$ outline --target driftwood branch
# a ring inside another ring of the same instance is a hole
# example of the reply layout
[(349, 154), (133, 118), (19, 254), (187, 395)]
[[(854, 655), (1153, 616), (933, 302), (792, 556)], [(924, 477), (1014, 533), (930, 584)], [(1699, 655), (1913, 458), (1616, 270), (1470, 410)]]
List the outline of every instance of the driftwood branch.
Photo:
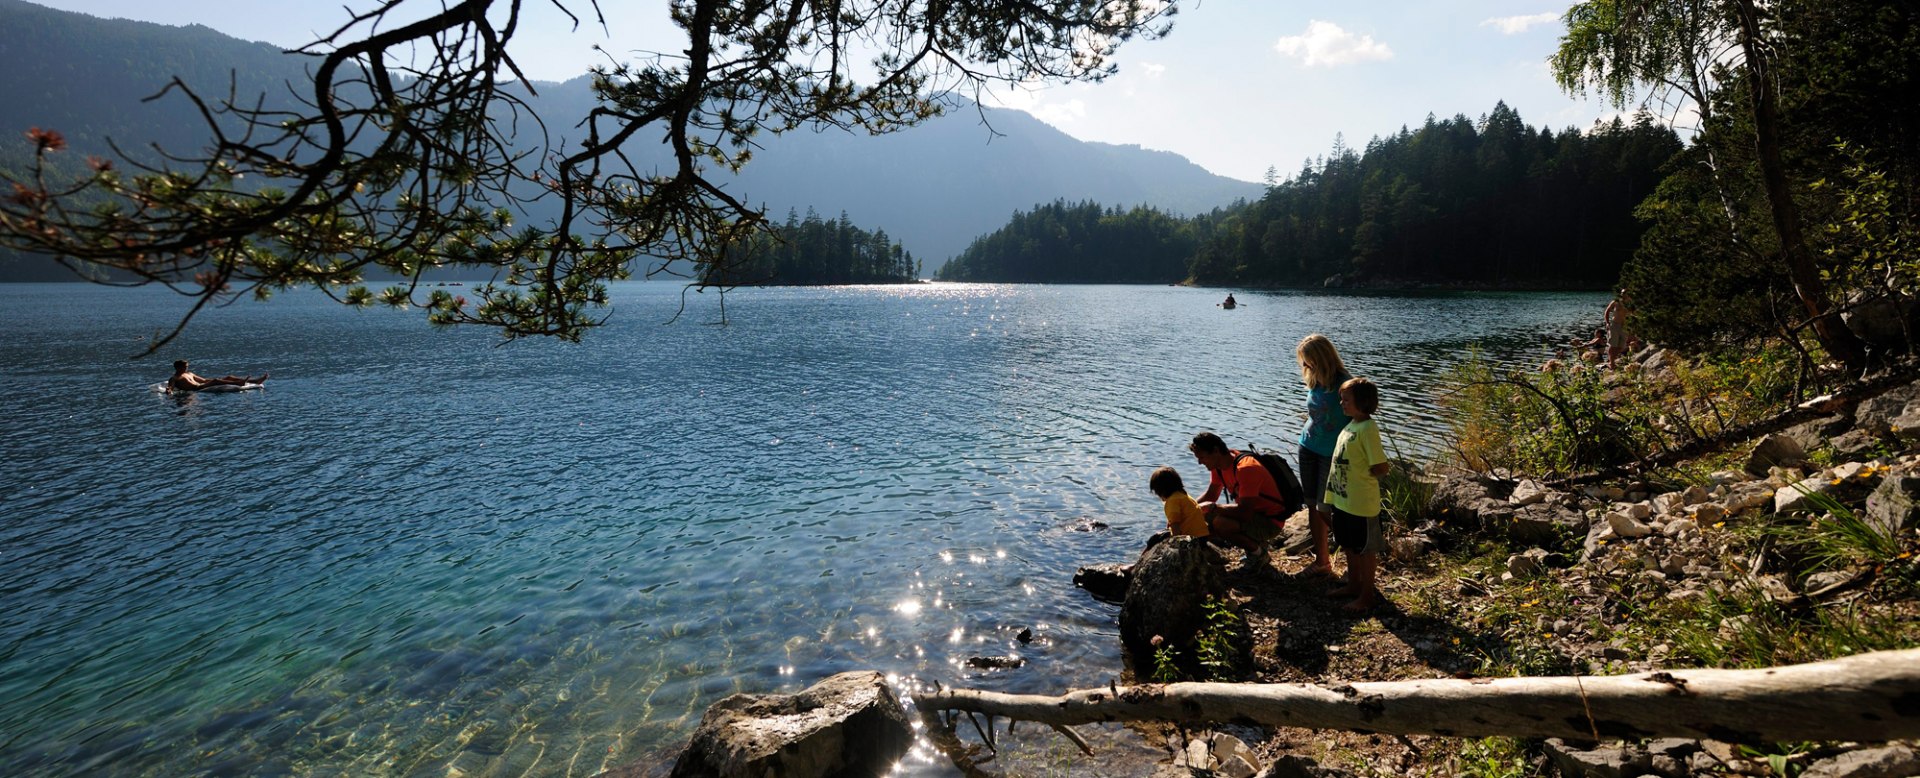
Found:
[(1607, 677), (1530, 677), (1474, 680), (1437, 679), (1343, 685), (1182, 683), (1073, 691), (1057, 697), (949, 689), (915, 698), (922, 711), (973, 711), (1061, 727), (1107, 721), (1250, 722), (1269, 725), (1410, 735), (1605, 738), (1687, 737), (1745, 743), (1808, 740), (1882, 741), (1920, 737), (1920, 649), (1870, 653), (1816, 663), (1755, 670), (1677, 670)]

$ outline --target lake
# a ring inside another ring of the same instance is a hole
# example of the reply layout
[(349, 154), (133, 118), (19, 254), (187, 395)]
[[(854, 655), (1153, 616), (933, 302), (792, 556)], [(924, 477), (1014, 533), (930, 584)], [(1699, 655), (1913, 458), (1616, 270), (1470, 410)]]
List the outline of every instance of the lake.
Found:
[[(430, 329), (418, 312), (346, 309), (311, 291), (208, 310), (155, 357), (128, 359), (187, 308), (164, 290), (0, 284), (0, 388), (10, 400), (0, 435), (0, 761), (11, 775), (591, 775), (609, 766), (669, 759), (711, 703), (732, 692), (794, 691), (840, 670), (873, 669), (916, 683), (1043, 693), (1103, 685), (1120, 672), (1116, 612), (1070, 585), (1077, 565), (1128, 560), (1165, 519), (1146, 482), (1153, 466), (1175, 465), (1197, 494), (1206, 480), (1184, 448), (1195, 431), (1292, 450), (1304, 399), (1292, 346), (1312, 330), (1330, 335), (1355, 372), (1382, 385), (1381, 425), (1390, 448), (1417, 459), (1440, 445), (1442, 374), (1476, 344), (1492, 360), (1526, 367), (1594, 327), (1607, 298), (1598, 294), (1444, 293), (1416, 296), (1238, 292), (1241, 309), (1218, 309), (1223, 289), (964, 285), (736, 290), (721, 300), (670, 283), (615, 284), (611, 319), (580, 343), (500, 340), (483, 329)], [(263, 391), (176, 398), (151, 391), (179, 357), (203, 375), (273, 373)], [(1029, 661), (1017, 670), (970, 670), (966, 657), (1015, 652)], [(905, 767), (912, 775), (954, 772), (922, 753)]]

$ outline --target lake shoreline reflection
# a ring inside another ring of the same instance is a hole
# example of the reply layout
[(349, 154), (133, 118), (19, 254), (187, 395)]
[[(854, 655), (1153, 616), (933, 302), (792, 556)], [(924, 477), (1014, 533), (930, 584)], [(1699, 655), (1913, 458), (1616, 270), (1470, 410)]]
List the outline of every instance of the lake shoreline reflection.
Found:
[[(76, 284), (0, 285), (0, 387), (16, 400), (0, 430), (9, 452), (0, 476), (0, 760), (17, 774), (583, 774), (671, 757), (711, 703), (732, 692), (795, 691), (838, 671), (873, 668), (903, 681), (1040, 694), (1104, 684), (1120, 672), (1115, 611), (1071, 587), (1075, 566), (1129, 558), (1164, 519), (1145, 482), (1153, 466), (1175, 465), (1190, 484), (1205, 481), (1183, 448), (1195, 430), (1292, 452), (1303, 400), (1292, 344), (1313, 330), (1330, 335), (1356, 373), (1380, 382), (1387, 444), (1405, 457), (1433, 452), (1445, 423), (1436, 399), (1444, 372), (1476, 343), (1491, 361), (1527, 368), (1594, 326), (1606, 296), (1582, 293), (1332, 294), (1235, 290), (1241, 306), (1224, 312), (1215, 288), (939, 284), (733, 290), (722, 327), (717, 297), (661, 282), (614, 284), (611, 318), (579, 344), (532, 340), (504, 344), (483, 329), (430, 329), (419, 311), (351, 310), (306, 291), (205, 311), (178, 342), (143, 360), (126, 359), (185, 310), (184, 297)], [(179, 357), (202, 371), (273, 374), (259, 392), (175, 398), (150, 391)], [(966, 657), (1013, 653), (1028, 661), (1014, 671), (967, 668)], [(905, 772), (948, 776), (952, 767), (921, 754)]]

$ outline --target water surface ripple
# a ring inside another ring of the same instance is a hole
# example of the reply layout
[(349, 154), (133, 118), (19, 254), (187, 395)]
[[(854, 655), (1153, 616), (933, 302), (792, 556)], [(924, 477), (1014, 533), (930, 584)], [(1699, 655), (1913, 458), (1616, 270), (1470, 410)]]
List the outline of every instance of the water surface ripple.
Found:
[[(443, 775), (590, 775), (610, 765), (652, 760), (684, 739), (707, 705), (729, 692), (795, 690), (835, 671), (872, 668), (914, 680), (1034, 693), (1103, 684), (1118, 671), (1115, 612), (1070, 587), (1075, 565), (1125, 559), (1164, 519), (1144, 484), (1152, 466), (1174, 464), (1197, 489), (1205, 478), (1183, 449), (1194, 430), (1290, 449), (1302, 401), (1291, 345), (1311, 330), (1332, 335), (1356, 371), (1381, 383), (1388, 440), (1408, 456), (1431, 450), (1443, 425), (1434, 401), (1442, 372), (1475, 343), (1495, 360), (1534, 363), (1596, 319), (1603, 297), (1565, 294), (1443, 294), (1414, 297), (1245, 292), (1241, 310), (1220, 311), (1217, 291), (1159, 287), (1013, 287), (976, 284), (732, 292), (724, 327), (713, 295), (693, 295), (683, 317), (678, 286), (634, 283), (614, 288), (615, 315), (581, 344), (497, 341), (486, 331), (428, 329), (414, 313), (344, 310), (311, 293), (211, 310), (158, 358), (126, 359), (184, 306), (166, 293), (72, 285), (0, 285), (0, 389), (10, 401), (0, 436), (0, 761), (11, 775)], [(273, 371), (266, 391), (175, 399), (148, 391), (177, 356), (215, 373)], [(1015, 652), (1030, 660), (1018, 671), (970, 671), (966, 656)], [(1025, 626), (1041, 637), (1025, 647), (1011, 640)]]

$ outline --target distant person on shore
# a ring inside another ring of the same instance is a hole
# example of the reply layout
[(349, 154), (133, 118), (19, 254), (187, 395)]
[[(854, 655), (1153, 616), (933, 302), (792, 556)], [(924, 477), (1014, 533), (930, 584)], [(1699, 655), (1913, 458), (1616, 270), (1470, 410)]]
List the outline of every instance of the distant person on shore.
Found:
[[(1166, 536), (1207, 537), (1210, 533), (1205, 514), (1194, 499), (1187, 493), (1179, 473), (1173, 467), (1160, 467), (1152, 472), (1149, 484), (1151, 491), (1163, 501), (1163, 507), (1167, 522)], [(1157, 535), (1154, 540), (1150, 540), (1149, 547), (1161, 537)]]
[(1597, 362), (1605, 353), (1607, 341), (1607, 328), (1603, 326), (1596, 329), (1590, 339), (1583, 341), (1575, 341), (1571, 344), (1575, 350), (1576, 356), (1586, 361)]
[(1335, 347), (1325, 335), (1314, 333), (1303, 338), (1296, 347), (1296, 356), (1307, 391), (1306, 406), (1308, 420), (1298, 436), (1297, 469), (1305, 495), (1313, 546), (1314, 560), (1304, 573), (1311, 576), (1334, 576), (1329, 545), (1329, 522), (1331, 506), (1323, 499), (1335, 447), (1341, 432), (1350, 421), (1341, 404), (1339, 387), (1352, 377)]
[(1287, 510), (1278, 487), (1265, 466), (1253, 455), (1229, 449), (1219, 436), (1211, 432), (1195, 434), (1189, 447), (1195, 459), (1210, 472), (1209, 487), (1197, 503), (1208, 520), (1210, 533), (1247, 551), (1249, 558), (1263, 556), (1266, 543), (1279, 534)]
[(1606, 363), (1609, 368), (1617, 367), (1618, 360), (1626, 354), (1632, 339), (1627, 330), (1627, 325), (1629, 298), (1626, 290), (1622, 289), (1617, 297), (1609, 303), (1604, 312), (1606, 343)]
[(208, 378), (197, 375), (189, 370), (189, 361), (177, 359), (174, 363), (174, 373), (167, 383), (169, 391), (198, 391), (208, 387), (225, 385), (238, 386), (261, 383), (268, 379), (269, 374), (262, 374), (258, 379), (229, 375), (219, 378)]
[(1381, 509), (1380, 480), (1390, 469), (1373, 416), (1379, 405), (1377, 386), (1362, 377), (1346, 380), (1338, 390), (1342, 408), (1350, 420), (1338, 437), (1324, 499), (1332, 505), (1331, 526), (1335, 539), (1348, 558), (1347, 584), (1328, 593), (1336, 597), (1354, 597), (1342, 608), (1349, 612), (1365, 612), (1378, 606), (1382, 600), (1376, 585), (1379, 557), (1386, 546), (1380, 517)]

